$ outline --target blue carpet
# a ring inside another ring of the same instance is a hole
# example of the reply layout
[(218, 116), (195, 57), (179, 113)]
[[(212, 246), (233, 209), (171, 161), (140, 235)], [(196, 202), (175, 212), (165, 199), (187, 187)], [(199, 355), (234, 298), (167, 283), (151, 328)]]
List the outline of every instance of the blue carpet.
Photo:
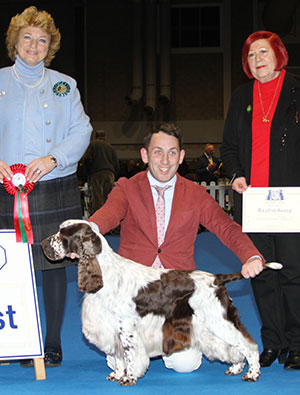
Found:
[[(104, 355), (86, 342), (81, 333), (80, 320), (80, 306), (82, 295), (77, 289), (77, 274), (75, 266), (68, 269), (68, 290), (65, 316), (62, 333), (64, 359), (61, 368), (46, 368), (47, 379), (43, 381), (35, 381), (34, 368), (20, 368), (19, 363), (12, 363), (7, 366), (0, 366), (0, 394), (9, 394), (13, 395), (26, 394), (72, 394), (76, 395), (103, 394), (107, 395), (118, 394), (132, 394), (155, 395), (161, 392), (165, 395), (208, 394), (240, 395), (265, 394), (294, 394), (299, 393), (300, 379), (300, 372), (287, 372), (276, 361), (270, 368), (262, 369), (262, 375), (257, 383), (246, 383), (241, 380), (241, 375), (234, 377), (224, 375), (227, 365), (217, 362), (211, 363), (204, 358), (202, 365), (196, 372), (185, 374), (176, 373), (165, 368), (162, 360), (152, 360), (147, 374), (133, 387), (122, 387), (114, 382), (109, 382), (104, 378), (111, 372), (106, 364)], [(226, 273), (235, 272), (240, 269), (240, 262), (227, 248), (222, 245), (214, 235), (204, 232), (197, 236), (195, 247), (195, 258), (198, 268), (215, 273)], [(245, 280), (234, 283), (228, 284), (229, 292), (239, 310), (241, 319), (261, 349), (261, 344), (259, 330), (260, 324), (251, 289), (249, 280)], [(44, 332), (45, 319), (41, 288), (41, 276), (37, 271), (37, 285), (42, 326)], [(118, 236), (109, 236), (108, 240), (112, 248), (117, 249), (119, 240)]]

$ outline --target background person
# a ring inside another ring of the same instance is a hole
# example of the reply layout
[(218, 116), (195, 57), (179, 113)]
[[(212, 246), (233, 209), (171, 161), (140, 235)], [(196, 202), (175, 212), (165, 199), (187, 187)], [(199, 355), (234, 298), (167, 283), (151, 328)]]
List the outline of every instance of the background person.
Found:
[(91, 201), (92, 213), (102, 206), (105, 202), (109, 193), (113, 189), (114, 182), (117, 177), (120, 170), (119, 162), (115, 151), (111, 145), (106, 140), (106, 133), (102, 130), (97, 130), (95, 134), (95, 139), (91, 141), (91, 142), (84, 157), (85, 170), (87, 174), (88, 181), (91, 191)]
[(129, 159), (121, 166), (120, 170), (119, 177), (123, 177), (130, 178), (139, 172), (141, 169), (138, 162), (137, 161), (133, 159)]
[(220, 168), (221, 166), (221, 162), (214, 154), (215, 149), (213, 144), (206, 144), (203, 155), (198, 158), (196, 165), (196, 172), (197, 178), (200, 183), (203, 181), (208, 185), (213, 181), (217, 184), (217, 182), (220, 177), (221, 172)]
[[(179, 175), (176, 171), (184, 158), (185, 153), (182, 147), (182, 137), (180, 129), (171, 123), (162, 123), (149, 132), (145, 138), (143, 147), (140, 151), (143, 162), (148, 165), (148, 170), (140, 172), (129, 179), (121, 178), (117, 181), (104, 206), (91, 216), (89, 220), (97, 225), (103, 235), (121, 223), (120, 242), (118, 253), (122, 256), (148, 266), (185, 270), (195, 270), (194, 253), (194, 245), (200, 223), (218, 236), (221, 241), (237, 255), (243, 264), (242, 273), (246, 278), (253, 277), (263, 270), (263, 258), (248, 237), (241, 232), (241, 227), (230, 218), (207, 192), (205, 187), (197, 185), (193, 182)], [(166, 366), (180, 372), (187, 372), (197, 369), (201, 363), (201, 354), (195, 350), (189, 349), (163, 357)], [(158, 227), (155, 207), (158, 200), (157, 187), (168, 187), (165, 191), (164, 198), (165, 202), (163, 243), (159, 243)], [(111, 367), (112, 362), (108, 357), (108, 363)]]
[[(82, 218), (80, 199), (76, 174), (77, 163), (82, 156), (88, 145), (92, 129), (88, 118), (85, 114), (75, 82), (72, 78), (53, 70), (47, 68), (60, 46), (61, 36), (50, 14), (45, 11), (39, 11), (33, 6), (12, 18), (8, 29), (6, 41), (9, 57), (14, 63), (12, 67), (7, 67), (0, 70), (0, 140), (0, 228), (13, 229), (14, 198), (6, 192), (3, 186), (3, 176), (10, 180), (13, 175), (9, 165), (21, 163), (26, 165), (26, 175), (28, 180), (36, 183), (34, 189), (28, 196), (30, 216), (34, 238), (32, 249), (35, 269), (42, 270), (43, 291), (46, 315), (45, 358), (45, 366), (59, 366), (62, 360), (61, 339), (60, 334), (64, 309), (67, 283), (65, 267), (73, 262), (63, 261), (57, 264), (50, 263), (43, 254), (40, 244), (41, 240), (55, 232), (62, 221), (69, 218)], [(21, 366), (33, 366), (33, 360), (23, 360)]]
[[(300, 99), (300, 78), (290, 75), (284, 68), (288, 62), (288, 55), (285, 47), (277, 34), (266, 31), (259, 31), (252, 34), (246, 39), (242, 51), (242, 61), (244, 72), (252, 81), (238, 89), (232, 97), (225, 125), (221, 155), (229, 178), (234, 179), (232, 187), (235, 191), (235, 220), (241, 224), (241, 195), (249, 187), (271, 187), (300, 186), (300, 126), (299, 121)], [(266, 270), (252, 280), (252, 286), (262, 322), (261, 334), (264, 349), (260, 357), (261, 367), (269, 367), (278, 356), (281, 363), (285, 361), (286, 349), (291, 350), (284, 366), (287, 370), (300, 369), (300, 311), (299, 307), (300, 291), (300, 235), (295, 233), (284, 234), (274, 233), (255, 233), (249, 235), (258, 249), (262, 252), (267, 261), (276, 261), (283, 264), (283, 269), (279, 271)]]

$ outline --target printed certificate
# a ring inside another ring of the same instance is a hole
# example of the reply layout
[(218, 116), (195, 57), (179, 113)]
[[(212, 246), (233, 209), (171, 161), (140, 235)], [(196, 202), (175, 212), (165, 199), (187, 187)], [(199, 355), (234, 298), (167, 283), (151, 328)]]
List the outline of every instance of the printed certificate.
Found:
[(277, 233), (300, 232), (300, 187), (267, 187), (269, 188), (258, 187), (260, 188), (250, 187), (243, 194), (243, 203), (242, 228), (243, 232), (255, 233), (262, 232)]

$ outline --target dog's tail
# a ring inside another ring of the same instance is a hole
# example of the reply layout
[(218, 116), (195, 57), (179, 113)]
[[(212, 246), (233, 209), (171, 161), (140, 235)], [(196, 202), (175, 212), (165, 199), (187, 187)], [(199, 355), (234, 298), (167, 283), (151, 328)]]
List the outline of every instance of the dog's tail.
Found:
[[(228, 274), (216, 274), (215, 277), (214, 285), (218, 286), (220, 285), (224, 285), (229, 282), (236, 281), (243, 279), (245, 278), (243, 276), (240, 271), (236, 273)], [(264, 264), (264, 269), (280, 270), (283, 266), (282, 264), (275, 262), (269, 262)]]

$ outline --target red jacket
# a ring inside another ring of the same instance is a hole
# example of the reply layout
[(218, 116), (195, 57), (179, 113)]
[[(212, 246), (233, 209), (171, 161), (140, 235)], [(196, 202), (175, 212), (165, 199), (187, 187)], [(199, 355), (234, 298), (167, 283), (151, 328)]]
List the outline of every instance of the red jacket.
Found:
[(198, 185), (191, 181), (182, 177), (178, 173), (174, 193), (170, 219), (163, 244), (158, 248), (155, 209), (151, 189), (147, 176), (146, 171), (142, 171), (130, 179), (124, 178), (119, 179), (109, 196), (104, 206), (91, 216), (89, 220), (96, 223), (99, 227), (101, 233), (104, 234), (121, 224), (120, 243), (118, 253), (122, 256), (148, 266), (152, 265), (160, 248), (160, 260), (165, 268), (195, 270), (194, 255), (194, 244), (200, 223), (215, 235), (245, 263), (251, 256), (261, 255), (250, 240), (247, 235), (243, 234), (240, 226), (229, 217), (212, 197), (206, 192), (206, 188)]

